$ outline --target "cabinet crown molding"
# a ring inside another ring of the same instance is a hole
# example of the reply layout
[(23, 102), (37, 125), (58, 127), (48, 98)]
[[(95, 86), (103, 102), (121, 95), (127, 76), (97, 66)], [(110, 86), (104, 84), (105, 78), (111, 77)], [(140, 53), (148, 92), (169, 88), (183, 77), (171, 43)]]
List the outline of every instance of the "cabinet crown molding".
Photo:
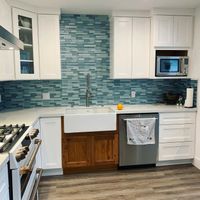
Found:
[(194, 15), (194, 11), (196, 10), (192, 9), (183, 9), (179, 8), (175, 9), (167, 9), (159, 8), (155, 8), (151, 10), (151, 14), (152, 16), (155, 15), (168, 15), (172, 16), (170, 15), (179, 16), (179, 15), (186, 16), (192, 16)]
[(123, 10), (125, 11), (112, 11), (111, 16), (112, 17), (150, 17), (151, 15), (150, 16), (150, 11), (148, 10), (139, 10), (127, 11)]
[(61, 14), (61, 10), (58, 8), (45, 8), (33, 6), (34, 5), (25, 4), (19, 1), (13, 0), (7, 0), (7, 2), (8, 2), (10, 6), (21, 9), (31, 12), (38, 14), (46, 14), (59, 15)]

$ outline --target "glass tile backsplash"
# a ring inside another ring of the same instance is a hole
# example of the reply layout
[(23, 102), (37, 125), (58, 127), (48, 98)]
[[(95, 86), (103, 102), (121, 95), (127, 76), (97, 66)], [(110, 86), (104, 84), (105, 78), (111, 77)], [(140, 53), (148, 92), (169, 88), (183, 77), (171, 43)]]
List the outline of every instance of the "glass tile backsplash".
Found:
[[(61, 16), (60, 27), (61, 51), (62, 79), (56, 80), (11, 81), (0, 82), (0, 93), (2, 96), (3, 103), (0, 103), (0, 109), (17, 108), (26, 108), (38, 106), (58, 106), (81, 105), (85, 105), (86, 79), (87, 72), (91, 74), (91, 89), (92, 95), (91, 100), (93, 105), (117, 104), (119, 102), (126, 104), (157, 103), (163, 103), (163, 94), (167, 92), (172, 92), (181, 94), (185, 97), (185, 91), (186, 87), (191, 86), (195, 88), (195, 104), (196, 102), (196, 93), (197, 81), (186, 79), (177, 80), (169, 79), (149, 80), (151, 79), (129, 80), (113, 80), (109, 79), (109, 20), (108, 16), (85, 15), (67, 15), (65, 14)], [(50, 100), (42, 100), (42, 94), (47, 92), (50, 92)], [(132, 90), (136, 91), (136, 97), (132, 99), (131, 94)]]

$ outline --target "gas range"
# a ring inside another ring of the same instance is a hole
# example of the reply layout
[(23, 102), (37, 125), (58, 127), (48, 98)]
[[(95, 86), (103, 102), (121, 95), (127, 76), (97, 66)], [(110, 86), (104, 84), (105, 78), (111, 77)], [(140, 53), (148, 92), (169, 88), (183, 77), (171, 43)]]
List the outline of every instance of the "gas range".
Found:
[(39, 179), (42, 173), (42, 169), (39, 169), (36, 162), (36, 158), (40, 149), (41, 141), (38, 136), (39, 130), (34, 128), (31, 126), (26, 126), (25, 124), (17, 125), (19, 124), (12, 125), (0, 125), (0, 153), (9, 153), (9, 173), (10, 187), (9, 185), (10, 191), (10, 199), (15, 200), (27, 200), (35, 198), (36, 193), (35, 184)]
[(0, 126), (0, 153), (4, 152), (8, 152), (15, 144), (21, 136), (25, 133), (28, 128), (29, 127), (24, 125), (26, 124), (19, 125), (18, 124), (14, 125), (4, 125)]

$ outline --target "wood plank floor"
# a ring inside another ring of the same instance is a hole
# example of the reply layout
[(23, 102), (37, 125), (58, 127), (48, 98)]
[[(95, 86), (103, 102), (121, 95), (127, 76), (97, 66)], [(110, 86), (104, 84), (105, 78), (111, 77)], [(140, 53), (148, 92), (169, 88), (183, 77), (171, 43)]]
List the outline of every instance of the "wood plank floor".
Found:
[(48, 177), (43, 177), (40, 184), (39, 193), (40, 200), (200, 200), (200, 171), (191, 165), (180, 165), (176, 166), (160, 167), (144, 169), (122, 170), (107, 172), (92, 173), (71, 175)]

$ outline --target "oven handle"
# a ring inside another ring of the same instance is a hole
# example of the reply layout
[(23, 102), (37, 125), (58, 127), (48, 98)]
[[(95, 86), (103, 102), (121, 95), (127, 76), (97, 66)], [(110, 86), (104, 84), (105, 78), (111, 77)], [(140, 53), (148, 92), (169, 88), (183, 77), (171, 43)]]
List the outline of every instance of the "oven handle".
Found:
[(37, 145), (28, 164), (29, 165), (20, 168), (20, 175), (26, 174), (30, 172), (32, 170), (32, 166), (35, 160), (37, 153), (42, 142), (42, 140), (38, 139), (36, 139), (34, 143), (37, 144)]
[(39, 182), (40, 184), (40, 179), (42, 175), (43, 170), (40, 168), (39, 167), (36, 171), (36, 172), (38, 175), (38, 177), (36, 183), (35, 182), (34, 187), (29, 200), (34, 200), (38, 190)]

